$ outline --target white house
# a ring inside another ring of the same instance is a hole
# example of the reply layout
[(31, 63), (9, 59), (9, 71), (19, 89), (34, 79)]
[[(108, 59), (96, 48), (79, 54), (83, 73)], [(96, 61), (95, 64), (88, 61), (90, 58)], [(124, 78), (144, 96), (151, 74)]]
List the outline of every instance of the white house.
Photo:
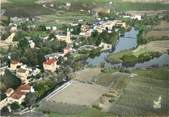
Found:
[(59, 69), (59, 65), (57, 65), (57, 60), (56, 59), (52, 59), (48, 58), (47, 60), (43, 62), (43, 66), (44, 70), (48, 71), (55, 72), (58, 67)]
[(24, 103), (24, 100), (26, 96), (27, 93), (34, 91), (32, 86), (31, 86), (28, 84), (24, 84), (20, 86), (12, 93), (13, 94), (8, 95), (8, 100), (10, 103), (13, 102), (18, 102), (20, 105), (23, 101)]
[(101, 42), (102, 43), (98, 46), (103, 48), (101, 49), (104, 50), (112, 49), (112, 44), (109, 44)]

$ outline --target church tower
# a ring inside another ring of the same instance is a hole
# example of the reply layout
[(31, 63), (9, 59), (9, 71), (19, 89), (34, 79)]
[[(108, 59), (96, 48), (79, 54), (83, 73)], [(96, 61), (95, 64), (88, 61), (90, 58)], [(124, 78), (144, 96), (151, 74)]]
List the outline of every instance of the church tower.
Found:
[(66, 40), (67, 44), (68, 44), (72, 43), (71, 36), (71, 34), (69, 28), (67, 28), (67, 39)]

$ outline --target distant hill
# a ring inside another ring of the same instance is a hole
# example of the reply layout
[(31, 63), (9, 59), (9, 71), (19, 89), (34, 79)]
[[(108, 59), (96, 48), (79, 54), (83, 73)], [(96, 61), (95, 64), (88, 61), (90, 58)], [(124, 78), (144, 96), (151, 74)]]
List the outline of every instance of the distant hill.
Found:
[(167, 2), (165, 3), (169, 2), (169, 0), (123, 0), (121, 1), (128, 2)]

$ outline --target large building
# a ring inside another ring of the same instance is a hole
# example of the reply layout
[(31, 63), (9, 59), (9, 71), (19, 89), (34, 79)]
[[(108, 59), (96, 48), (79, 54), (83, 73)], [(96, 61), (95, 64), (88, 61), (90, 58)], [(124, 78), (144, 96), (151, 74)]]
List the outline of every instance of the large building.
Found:
[(14, 91), (13, 90), (13, 94), (12, 92), (8, 99), (9, 102), (18, 102), (20, 105), (23, 101), (24, 103), (24, 100), (26, 96), (27, 93), (32, 92), (33, 89), (32, 88), (29, 84), (24, 84), (20, 86)]
[(71, 37), (71, 33), (69, 29), (67, 29), (67, 35), (58, 35), (60, 34), (56, 35), (57, 39), (61, 41), (65, 41), (67, 44), (71, 44), (72, 42)]
[(124, 28), (126, 28), (126, 23), (121, 21), (122, 20), (109, 20), (107, 21), (102, 21), (97, 25), (94, 26), (94, 29), (98, 31), (100, 33), (104, 32), (102, 31), (107, 29), (109, 30), (113, 30), (111, 29), (116, 26), (120, 26)]
[(52, 72), (55, 72), (58, 67), (59, 69), (59, 65), (57, 65), (57, 60), (52, 58), (48, 58), (47, 60), (43, 62), (43, 66), (44, 70)]

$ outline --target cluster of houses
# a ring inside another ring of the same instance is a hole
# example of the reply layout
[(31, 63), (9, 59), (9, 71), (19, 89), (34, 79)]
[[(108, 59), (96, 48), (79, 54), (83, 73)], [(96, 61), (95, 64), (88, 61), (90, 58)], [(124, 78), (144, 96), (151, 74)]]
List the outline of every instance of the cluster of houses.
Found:
[(70, 48), (65, 48), (63, 53), (55, 53), (47, 55), (44, 57), (46, 58), (44, 62), (43, 63), (43, 69), (46, 71), (54, 72), (58, 69), (59, 69), (60, 66), (58, 64), (58, 59), (59, 57), (63, 57), (68, 54), (68, 53), (72, 51), (72, 49)]
[(65, 49), (64, 47), (63, 53), (53, 53), (45, 56), (45, 60), (46, 59), (43, 63), (43, 69), (46, 71), (55, 72), (58, 68), (59, 70), (59, 65), (56, 63), (58, 63), (58, 59), (59, 57), (63, 57), (65, 56), (73, 50), (71, 47), (72, 42), (71, 38), (71, 34), (68, 28), (67, 33), (66, 37), (65, 35), (56, 35), (57, 39), (63, 41), (65, 41), (67, 43), (67, 47)]
[[(33, 76), (31, 75), (35, 76), (40, 73), (40, 69), (36, 68), (31, 68), (21, 62), (17, 60), (11, 60), (10, 65), (9, 71), (10, 70), (16, 72), (16, 76), (21, 79), (21, 85), (17, 87), (17, 89), (8, 88), (6, 92), (5, 93), (7, 97), (5, 99), (1, 100), (0, 105), (0, 109), (1, 109), (9, 104), (16, 102), (20, 104), (23, 103), (27, 93), (32, 92), (34, 92), (34, 90), (32, 86), (31, 87), (30, 82), (28, 78), (28, 77)], [(45, 71), (55, 72), (59, 67), (58, 63), (57, 65), (58, 59), (59, 57), (63, 57), (68, 54), (68, 53), (72, 51), (72, 48), (70, 46), (72, 42), (70, 32), (68, 31), (66, 36), (62, 37), (64, 38), (59, 38), (59, 40), (65, 41), (67, 43), (67, 47), (65, 49), (64, 47), (63, 53), (56, 53), (50, 54), (45, 56), (46, 59), (43, 63), (43, 67)], [(35, 47), (35, 43), (31, 40), (28, 41), (31, 48), (33, 48)]]
[(18, 87), (16, 88), (18, 89), (13, 90), (15, 89), (10, 88), (9, 87), (5, 93), (7, 97), (4, 99), (0, 101), (0, 110), (4, 107), (9, 105), (7, 104), (11, 104), (15, 102), (16, 102), (20, 104), (23, 102), (24, 102), (24, 100), (26, 96), (26, 94), (30, 92), (34, 92), (34, 91), (33, 87), (28, 84), (22, 84)]
[[(15, 60), (12, 60), (10, 64), (10, 68), (9, 69), (16, 72), (16, 76), (22, 81), (21, 85), (15, 89), (15, 90), (11, 88), (7, 89), (6, 93), (5, 93), (7, 97), (0, 102), (0, 109), (1, 109), (5, 106), (12, 103), (17, 102), (20, 104), (23, 103), (27, 93), (32, 92), (34, 92), (34, 90), (32, 86), (30, 85), (28, 77), (33, 75), (35, 76), (40, 73), (40, 70), (38, 68), (34, 69), (28, 67), (19, 61)], [(56, 35), (57, 39), (61, 41), (65, 41), (67, 43), (67, 47), (65, 49), (64, 47), (63, 53), (53, 53), (45, 56), (45, 60), (43, 63), (43, 67), (44, 71), (47, 71), (54, 72), (58, 69), (59, 69), (58, 61), (59, 57), (64, 57), (69, 53), (73, 51), (72, 46), (71, 48), (72, 42), (71, 37), (71, 33), (69, 29), (67, 29), (67, 35), (62, 35), (58, 34)], [(126, 23), (120, 20), (109, 20), (105, 21), (100, 21), (97, 23), (92, 25), (88, 25), (86, 24), (81, 26), (81, 31), (79, 35), (82, 36), (86, 37), (90, 37), (93, 31), (96, 30), (100, 33), (104, 31), (102, 30), (107, 30), (110, 32), (111, 32), (113, 27), (118, 26), (125, 28), (126, 28)], [(106, 44), (102, 42), (99, 46), (99, 47), (103, 47), (103, 49), (110, 49), (112, 45), (110, 44)], [(35, 43), (31, 40), (28, 40), (31, 49), (35, 47)], [(17, 26), (13, 25), (15, 26), (12, 26), (10, 32), (16, 32), (17, 30)], [(45, 27), (49, 30), (54, 30), (58, 29), (55, 27), (51, 28)], [(19, 21), (18, 20), (18, 18), (12, 18), (13, 22), (17, 22), (15, 20)], [(140, 19), (140, 17), (135, 17), (137, 18)], [(87, 46), (84, 48), (88, 48)], [(19, 19), (22, 20), (24, 19)]]
[(108, 31), (110, 34), (112, 32), (112, 28), (116, 26), (118, 26), (122, 27), (126, 29), (127, 27), (126, 23), (120, 20), (109, 20), (105, 21), (100, 21), (94, 24), (92, 25), (94, 26), (86, 25), (82, 25), (81, 27), (81, 31), (79, 35), (82, 36), (86, 37), (90, 37), (93, 31), (96, 30), (100, 33), (101, 33), (105, 30), (109, 30)]
[(79, 35), (82, 36), (86, 37), (90, 37), (93, 31), (93, 30), (90, 25), (82, 25), (81, 27), (81, 31)]
[(16, 72), (16, 76), (21, 79), (21, 85), (16, 88), (15, 90), (12, 88), (8, 88), (5, 93), (6, 94), (6, 98), (2, 100), (1, 99), (0, 105), (0, 109), (1, 109), (9, 104), (11, 104), (15, 102), (19, 103), (20, 104), (25, 101), (26, 94), (30, 92), (34, 92), (34, 90), (32, 86), (30, 85), (28, 77), (32, 75), (36, 75), (40, 73), (40, 69), (36, 68), (37, 69), (31, 68), (30, 68), (20, 62), (21, 61), (16, 60), (12, 60), (10, 63), (10, 66), (9, 70), (12, 70), (10, 71)]
[(107, 31), (111, 33), (113, 27), (118, 26), (122, 26), (120, 27), (126, 28), (126, 23), (121, 21), (122, 20), (109, 20), (107, 21), (101, 21), (97, 23), (99, 24), (95, 25), (94, 26), (94, 30), (96, 30), (100, 33), (104, 32), (102, 31), (105, 30), (109, 30)]

